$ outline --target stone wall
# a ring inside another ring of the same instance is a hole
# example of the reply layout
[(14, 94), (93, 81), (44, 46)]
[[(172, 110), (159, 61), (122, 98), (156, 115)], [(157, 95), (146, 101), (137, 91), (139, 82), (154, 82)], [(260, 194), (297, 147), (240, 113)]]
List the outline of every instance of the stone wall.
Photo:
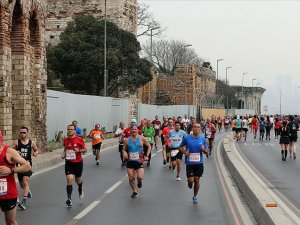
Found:
[(32, 138), (36, 140), (40, 149), (46, 149), (46, 85), (47, 79), (46, 70), (44, 40), (44, 31), (46, 2), (43, 0), (34, 0), (30, 1), (22, 0), (1, 0), (0, 5), (0, 101), (0, 129), (4, 131), (6, 141), (11, 142), (13, 139), (18, 138), (19, 127), (23, 126), (27, 126)]
[[(100, 0), (48, 0), (47, 16), (46, 25), (46, 44), (57, 44), (59, 41), (59, 35), (64, 31), (67, 26), (68, 22), (72, 21), (73, 17), (77, 15), (92, 15), (98, 18), (104, 18), (105, 7), (104, 6), (104, 0), (98, 1)], [(106, 9), (107, 15), (107, 19), (117, 24), (121, 28), (130, 32), (136, 35), (137, 31), (136, 13), (137, 9), (137, 0), (107, 0), (107, 5)]]

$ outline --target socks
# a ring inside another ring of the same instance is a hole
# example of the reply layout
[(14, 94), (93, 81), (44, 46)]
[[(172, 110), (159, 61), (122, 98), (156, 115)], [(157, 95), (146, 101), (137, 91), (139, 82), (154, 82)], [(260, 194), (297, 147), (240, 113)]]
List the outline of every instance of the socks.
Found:
[(82, 194), (82, 181), (79, 185), (78, 183), (78, 190), (79, 194)]
[(67, 185), (67, 189), (66, 187), (67, 191), (67, 195), (70, 200), (71, 198), (73, 187), (72, 185)]

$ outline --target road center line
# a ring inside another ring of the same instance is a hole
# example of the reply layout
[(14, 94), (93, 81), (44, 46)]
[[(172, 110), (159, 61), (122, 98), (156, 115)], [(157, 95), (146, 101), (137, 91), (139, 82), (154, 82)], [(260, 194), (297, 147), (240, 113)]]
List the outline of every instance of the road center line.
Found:
[(100, 204), (101, 201), (93, 201), (91, 204), (82, 211), (76, 216), (75, 215), (74, 220), (79, 220), (81, 219), (91, 211), (99, 204)]
[(105, 194), (109, 194), (110, 193), (119, 186), (122, 182), (120, 179), (119, 181), (118, 181), (112, 186), (107, 190), (106, 189)]

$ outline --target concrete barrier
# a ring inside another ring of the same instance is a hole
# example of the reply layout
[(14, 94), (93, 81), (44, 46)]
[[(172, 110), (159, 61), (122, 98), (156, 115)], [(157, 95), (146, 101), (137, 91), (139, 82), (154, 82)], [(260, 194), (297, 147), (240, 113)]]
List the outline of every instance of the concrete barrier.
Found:
[[(225, 165), (226, 165), (236, 183), (245, 199), (249, 205), (258, 223), (264, 225), (293, 225), (300, 224), (300, 218), (285, 205), (276, 195), (261, 179), (247, 164), (240, 154), (237, 150), (233, 141), (229, 134), (223, 141), (223, 149), (222, 153)], [(269, 204), (273, 207), (268, 207), (267, 204)]]

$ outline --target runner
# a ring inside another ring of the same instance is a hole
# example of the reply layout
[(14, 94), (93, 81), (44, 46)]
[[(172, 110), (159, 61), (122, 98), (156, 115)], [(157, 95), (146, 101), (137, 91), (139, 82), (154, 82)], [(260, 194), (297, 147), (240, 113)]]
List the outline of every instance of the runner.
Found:
[(231, 124), (233, 135), (235, 141), (236, 139), (236, 116), (234, 116), (231, 122)]
[(188, 118), (187, 114), (185, 114), (183, 119), (182, 120), (182, 121), (184, 125), (184, 129), (186, 132), (187, 127), (190, 122), (190, 120)]
[(151, 147), (150, 152), (149, 154), (147, 154), (148, 148), (149, 147), (145, 145), (143, 146), (144, 154), (145, 155), (148, 155), (147, 166), (148, 168), (150, 165), (151, 157), (151, 153), (153, 145), (154, 141), (155, 129), (153, 128), (151, 120), (148, 120), (146, 126), (142, 128), (142, 130), (144, 137), (146, 137), (147, 140)]
[(181, 163), (183, 155), (178, 149), (182, 141), (186, 135), (185, 131), (181, 129), (181, 125), (179, 121), (176, 121), (175, 124), (175, 129), (170, 131), (168, 134), (168, 136), (170, 140), (171, 159), (172, 165), (173, 173), (175, 173), (175, 168), (177, 165), (177, 171), (176, 180), (179, 181), (181, 180), (180, 175), (181, 167)]
[(218, 128), (219, 134), (221, 132), (222, 128), (222, 119), (219, 115), (217, 119)]
[(122, 152), (124, 140), (125, 134), (124, 135), (125, 124), (124, 122), (120, 122), (119, 128), (116, 131), (114, 135), (114, 137), (118, 137), (119, 139), (119, 149), (118, 147), (119, 151), (121, 160), (121, 167), (124, 167), (125, 165), (125, 161), (124, 163)]
[(163, 165), (166, 165), (166, 151), (165, 138), (163, 134), (162, 135), (162, 131), (163, 131), (165, 127), (168, 127), (168, 118), (164, 116), (163, 119), (163, 124), (161, 126), (161, 131), (160, 133), (162, 145), (162, 151), (163, 161)]
[(256, 139), (258, 127), (258, 120), (256, 115), (254, 115), (254, 118), (252, 118), (251, 122), (253, 134), (254, 134), (254, 141)]
[(294, 116), (293, 115), (289, 115), (288, 118), (288, 123), (287, 125), (289, 129), (289, 138), (290, 144), (289, 142), (289, 147), (290, 159), (293, 155), (293, 159), (296, 159), (296, 145), (298, 136), (297, 133), (298, 129), (299, 131), (299, 126), (297, 122), (294, 120)]
[[(13, 148), (17, 150), (23, 159), (24, 158), (32, 167), (32, 154), (35, 158), (38, 154), (38, 149), (36, 143), (30, 139), (29, 140), (28, 133), (28, 128), (26, 127), (21, 127), (19, 133), (19, 139), (14, 141), (13, 144)], [(18, 205), (21, 209), (25, 210), (27, 206), (27, 198), (31, 198), (32, 194), (29, 188), (29, 184), (30, 176), (32, 175), (32, 171), (29, 171), (25, 173), (18, 173), (18, 178), (20, 185), (23, 190), (23, 197), (22, 201)]]
[(76, 136), (75, 126), (71, 124), (72, 125), (68, 125), (67, 130), (67, 138), (64, 139), (64, 151), (61, 158), (65, 159), (65, 173), (67, 181), (67, 188), (66, 186), (67, 194), (67, 199), (66, 203), (68, 207), (72, 207), (72, 202), (71, 197), (73, 188), (73, 184), (74, 174), (75, 176), (75, 180), (78, 185), (79, 198), (82, 199), (84, 198), (84, 194), (82, 190), (82, 182), (83, 162), (82, 153), (86, 153), (86, 149), (84, 141), (81, 137)]
[(280, 127), (282, 126), (282, 122), (277, 118), (279, 117), (276, 117), (274, 123), (275, 138), (275, 139), (279, 139), (278, 138), (280, 131)]
[(266, 131), (266, 140), (270, 140), (270, 134), (272, 127), (272, 123), (269, 116), (267, 116), (266, 119), (265, 127)]
[(242, 129), (245, 142), (247, 138), (248, 126), (248, 121), (246, 117), (244, 117), (242, 121)]
[[(131, 135), (131, 126), (136, 125), (137, 125), (137, 120), (135, 119), (131, 119), (130, 127), (124, 129), (124, 137), (127, 138)], [(138, 134), (141, 135), (142, 135), (142, 132), (139, 128), (138, 130)]]
[(263, 141), (265, 131), (266, 127), (265, 118), (261, 116), (259, 123), (260, 136), (259, 140)]
[(188, 134), (192, 134), (192, 129), (195, 122), (196, 124), (196, 120), (194, 116), (189, 117), (191, 118), (190, 121), (190, 122), (187, 127), (186, 132)]
[(236, 134), (236, 140), (239, 141), (241, 137), (242, 125), (242, 116), (237, 116), (235, 124), (236, 124), (235, 132)]
[(72, 120), (72, 125), (74, 125), (76, 130), (76, 135), (82, 137), (83, 137), (83, 131), (78, 125), (78, 123), (75, 119), (73, 122)]
[(230, 122), (229, 118), (226, 116), (224, 119), (224, 127), (226, 132), (227, 132), (229, 128)]
[[(184, 123), (182, 122), (182, 118), (183, 117), (179, 116), (178, 115), (177, 120), (180, 124), (180, 129), (182, 130), (186, 129), (184, 127)], [(175, 120), (175, 122), (176, 122), (176, 121)]]
[(158, 142), (160, 134), (161, 123), (158, 119), (158, 115), (156, 115), (155, 118), (156, 119), (152, 121), (153, 127), (154, 125), (155, 133), (154, 141), (155, 143), (155, 148), (157, 151)]
[(102, 143), (104, 139), (104, 136), (101, 130), (100, 129), (100, 124), (96, 123), (95, 125), (95, 129), (91, 130), (89, 134), (89, 136), (92, 140), (92, 145), (93, 155), (95, 155), (96, 165), (99, 165), (100, 159), (100, 151)]
[[(144, 163), (144, 159), (147, 160), (149, 155), (151, 151), (151, 146), (148, 142), (146, 138), (138, 134), (138, 130), (136, 125), (131, 126), (131, 133), (130, 137), (129, 137), (124, 140), (124, 144), (122, 152), (123, 154), (124, 159), (127, 160), (127, 170), (129, 181), (129, 183), (131, 187), (133, 192), (131, 196), (131, 198), (135, 198), (138, 196), (137, 189), (135, 183), (135, 171), (137, 175), (137, 187), (140, 188), (142, 187), (142, 182), (144, 174), (143, 163)], [(144, 157), (143, 152), (143, 146), (145, 145), (148, 147), (147, 153)]]
[(290, 131), (289, 130), (289, 126), (288, 128), (287, 123), (288, 122), (284, 121), (283, 120), (282, 127), (280, 127), (280, 138), (279, 143), (281, 147), (281, 149), (282, 161), (286, 161), (287, 153), (287, 149), (290, 141), (289, 138)]
[[(193, 134), (191, 135), (187, 135), (183, 140), (179, 148), (179, 149), (185, 156), (186, 172), (188, 180), (188, 186), (191, 190), (192, 189), (194, 183), (194, 188), (193, 203), (195, 204), (198, 202), (197, 197), (198, 192), (200, 187), (200, 177), (202, 176), (204, 168), (204, 160), (203, 153), (206, 154), (208, 153), (207, 146), (208, 148), (207, 143), (204, 137), (200, 135), (200, 124), (198, 123), (194, 123), (193, 128)], [(185, 147), (186, 149), (183, 148)]]
[[(7, 225), (17, 225), (16, 218), (16, 207), (18, 195), (18, 191), (16, 183), (14, 176), (14, 173), (25, 173), (31, 170), (30, 164), (23, 158), (20, 155), (17, 151), (3, 143), (2, 133), (0, 130), (0, 178), (1, 176), (0, 183), (0, 207), (4, 214), (5, 220)], [(19, 165), (18, 167), (15, 167), (15, 163)]]
[(205, 132), (205, 137), (207, 141), (209, 150), (209, 154), (205, 156), (211, 156), (211, 154), (213, 146), (213, 142), (215, 137), (216, 129), (215, 125), (213, 124), (211, 118), (207, 118), (207, 122), (206, 124), (204, 134)]
[(170, 154), (170, 149), (169, 144), (170, 146), (170, 141), (168, 137), (168, 135), (170, 131), (170, 130), (174, 129), (173, 123), (173, 119), (171, 118), (169, 118), (168, 121), (168, 126), (163, 129), (162, 134), (164, 137), (164, 142), (166, 143), (164, 143), (166, 151), (166, 162), (169, 163), (169, 169), (173, 168), (172, 167), (171, 165)]

